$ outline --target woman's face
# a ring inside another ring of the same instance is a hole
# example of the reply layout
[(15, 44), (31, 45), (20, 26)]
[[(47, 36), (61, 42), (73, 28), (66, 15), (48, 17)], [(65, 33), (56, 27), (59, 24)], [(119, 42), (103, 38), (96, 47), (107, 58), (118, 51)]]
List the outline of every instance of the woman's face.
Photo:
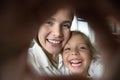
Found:
[(45, 50), (46, 52), (47, 50), (47, 53), (54, 55), (58, 54), (64, 46), (68, 40), (70, 36), (70, 29), (72, 21), (73, 16), (71, 16), (71, 10), (67, 8), (63, 8), (59, 10), (55, 13), (55, 14), (45, 21), (40, 27), (38, 34), (38, 39), (41, 45)]
[(81, 35), (77, 34), (78, 35), (73, 35), (65, 46), (63, 50), (63, 59), (64, 63), (73, 74), (79, 74), (88, 75), (88, 69), (91, 62), (90, 52), (89, 48), (86, 43), (84, 39)]

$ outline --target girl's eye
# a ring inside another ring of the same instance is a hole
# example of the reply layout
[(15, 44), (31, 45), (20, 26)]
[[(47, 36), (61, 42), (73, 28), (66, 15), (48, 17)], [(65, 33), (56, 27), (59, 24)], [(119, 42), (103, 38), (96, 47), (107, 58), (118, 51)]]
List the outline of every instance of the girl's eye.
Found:
[(81, 51), (89, 50), (88, 49), (88, 48), (84, 46), (82, 46), (78, 49)]
[(68, 51), (72, 49), (69, 48), (65, 48), (64, 51)]

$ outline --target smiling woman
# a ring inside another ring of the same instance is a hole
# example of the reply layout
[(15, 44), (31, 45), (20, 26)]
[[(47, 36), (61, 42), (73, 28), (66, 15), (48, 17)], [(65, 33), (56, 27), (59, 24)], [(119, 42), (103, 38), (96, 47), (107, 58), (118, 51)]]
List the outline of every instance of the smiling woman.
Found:
[(67, 4), (65, 5), (64, 5), (58, 9), (57, 10), (53, 15), (45, 19), (41, 26), (40, 27), (38, 31), (37, 37), (34, 40), (34, 44), (29, 50), (29, 61), (30, 65), (31, 65), (36, 69), (38, 73), (42, 75), (46, 74), (47, 75), (53, 75), (51, 76), (57, 75), (66, 74), (67, 72), (66, 68), (64, 67), (62, 63), (62, 59), (61, 54), (59, 54), (64, 46), (68, 40), (70, 36), (70, 31), (71, 25), (74, 15), (74, 11), (72, 7), (73, 6), (71, 6)]

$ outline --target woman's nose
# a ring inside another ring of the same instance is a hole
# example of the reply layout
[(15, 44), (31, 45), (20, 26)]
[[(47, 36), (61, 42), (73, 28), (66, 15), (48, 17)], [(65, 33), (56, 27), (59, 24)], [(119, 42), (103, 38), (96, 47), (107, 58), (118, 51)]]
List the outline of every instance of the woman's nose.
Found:
[(62, 30), (59, 25), (56, 25), (54, 29), (53, 28), (53, 33), (55, 37), (61, 37), (63, 33)]

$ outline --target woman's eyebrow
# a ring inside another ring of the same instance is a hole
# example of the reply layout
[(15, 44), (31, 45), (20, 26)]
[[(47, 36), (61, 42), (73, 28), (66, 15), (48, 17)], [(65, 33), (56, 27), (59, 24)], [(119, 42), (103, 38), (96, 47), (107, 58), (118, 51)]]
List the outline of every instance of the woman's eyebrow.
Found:
[(51, 17), (46, 20), (50, 20), (54, 21), (57, 20), (53, 17)]
[(71, 23), (71, 20), (65, 20), (67, 21), (63, 21), (66, 23)]

